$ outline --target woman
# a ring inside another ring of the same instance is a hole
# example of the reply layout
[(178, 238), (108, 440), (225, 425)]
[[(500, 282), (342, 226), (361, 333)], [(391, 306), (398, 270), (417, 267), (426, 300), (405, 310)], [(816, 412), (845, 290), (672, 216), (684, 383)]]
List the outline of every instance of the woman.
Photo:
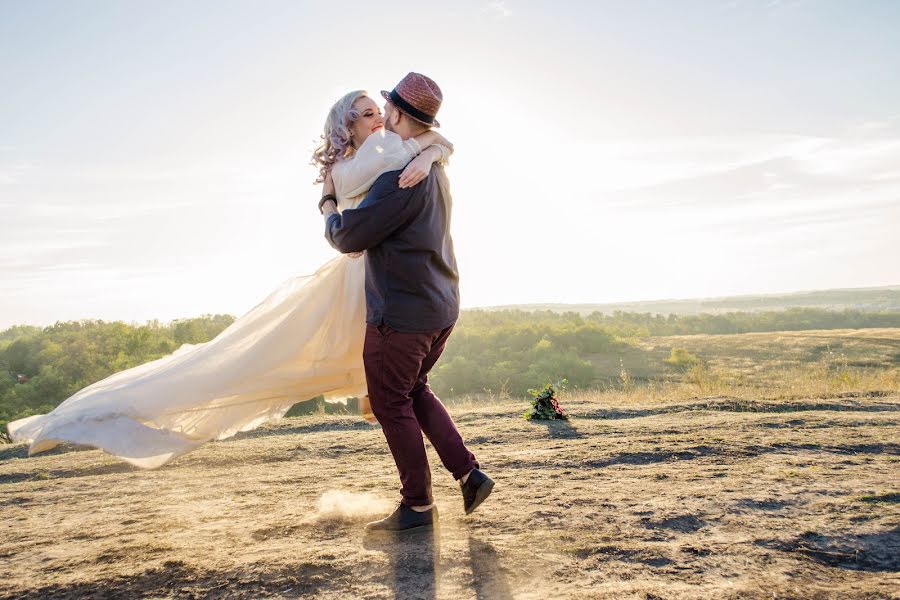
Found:
[[(185, 344), (172, 354), (110, 376), (77, 392), (48, 414), (29, 417), (7, 424), (12, 440), (31, 443), (29, 455), (44, 451), (64, 442), (97, 447), (140, 468), (156, 468), (212, 439), (223, 439), (284, 415), (293, 404), (322, 394), (330, 401), (366, 396), (362, 352), (365, 327), (364, 260), (341, 254), (324, 265), (313, 275), (290, 279), (211, 341), (195, 345)], [(322, 143), (312, 158), (320, 168), (319, 182), (333, 183), (340, 210), (357, 205), (379, 174), (405, 167), (400, 184), (413, 185), (426, 176), (434, 161), (447, 159), (450, 144), (433, 131), (405, 141), (384, 129), (379, 107), (361, 90), (344, 95), (329, 111)]]

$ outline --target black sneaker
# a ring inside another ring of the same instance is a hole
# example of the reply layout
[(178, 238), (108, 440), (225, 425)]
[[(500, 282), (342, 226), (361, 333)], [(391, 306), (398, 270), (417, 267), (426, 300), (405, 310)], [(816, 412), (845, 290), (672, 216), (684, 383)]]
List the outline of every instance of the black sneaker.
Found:
[(476, 468), (471, 471), (465, 483), (460, 483), (464, 502), (465, 513), (470, 514), (489, 496), (494, 486), (494, 482), (480, 470)]
[(367, 523), (365, 527), (366, 531), (404, 531), (412, 529), (431, 527), (437, 522), (438, 516), (436, 505), (426, 511), (420, 512), (416, 511), (400, 502), (392, 514), (381, 520)]

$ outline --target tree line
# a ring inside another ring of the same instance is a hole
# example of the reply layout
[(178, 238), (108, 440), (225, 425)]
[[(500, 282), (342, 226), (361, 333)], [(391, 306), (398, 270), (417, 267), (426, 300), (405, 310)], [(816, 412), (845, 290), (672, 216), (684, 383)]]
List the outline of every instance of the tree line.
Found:
[[(430, 380), (437, 393), (446, 398), (484, 392), (523, 397), (528, 390), (565, 377), (573, 387), (589, 387), (598, 379), (589, 357), (629, 348), (634, 338), (668, 335), (720, 334), (817, 329), (900, 327), (900, 312), (827, 311), (822, 309), (798, 308), (783, 311), (747, 312), (685, 316), (617, 312), (610, 315), (511, 310), (465, 310)], [(0, 424), (29, 415), (45, 413), (82, 388), (113, 373), (165, 356), (186, 343), (202, 343), (213, 338), (235, 321), (232, 315), (208, 315), (162, 324), (155, 320), (142, 325), (94, 320), (59, 322), (48, 327), (14, 326), (0, 333)]]
[(900, 327), (900, 311), (866, 311), (847, 309), (838, 311), (815, 308), (790, 308), (785, 310), (715, 313), (706, 313), (694, 315), (667, 315), (618, 311), (608, 315), (595, 312), (585, 318), (589, 321), (602, 325), (618, 335), (626, 337), (638, 337), (705, 334), (730, 334), (763, 332), (812, 330), (881, 328)]
[(91, 320), (60, 322), (47, 327), (15, 326), (0, 333), (0, 430), (6, 422), (34, 414), (44, 414), (82, 388), (119, 371), (151, 361), (171, 353), (185, 343), (200, 343), (211, 340), (235, 320), (232, 315), (208, 315), (198, 318), (178, 320), (164, 325), (155, 320), (142, 325)]

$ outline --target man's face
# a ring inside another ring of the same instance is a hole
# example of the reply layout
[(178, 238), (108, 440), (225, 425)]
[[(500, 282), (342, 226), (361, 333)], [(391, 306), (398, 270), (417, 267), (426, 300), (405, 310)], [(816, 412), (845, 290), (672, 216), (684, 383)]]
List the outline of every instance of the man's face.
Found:
[(386, 130), (396, 133), (396, 125), (399, 120), (399, 114), (391, 102), (386, 101), (383, 114), (384, 126)]

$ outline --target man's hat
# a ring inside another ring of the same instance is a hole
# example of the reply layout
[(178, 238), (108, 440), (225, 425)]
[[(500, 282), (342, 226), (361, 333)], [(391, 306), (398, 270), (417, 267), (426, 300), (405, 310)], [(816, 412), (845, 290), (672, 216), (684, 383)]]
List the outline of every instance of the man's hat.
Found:
[(435, 81), (421, 74), (412, 72), (403, 78), (391, 92), (382, 90), (381, 95), (404, 113), (417, 121), (431, 127), (441, 127), (435, 118), (442, 102), (442, 93)]

